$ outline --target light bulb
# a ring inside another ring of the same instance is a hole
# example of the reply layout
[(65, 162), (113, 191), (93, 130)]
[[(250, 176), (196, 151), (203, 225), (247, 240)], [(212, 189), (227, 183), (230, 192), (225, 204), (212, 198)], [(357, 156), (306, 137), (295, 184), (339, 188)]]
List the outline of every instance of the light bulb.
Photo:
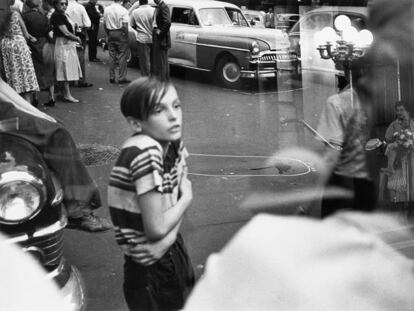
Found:
[(326, 45), (326, 41), (324, 35), (322, 31), (319, 31), (315, 33), (314, 38), (314, 42), (316, 46)]
[(324, 27), (321, 32), (322, 34), (321, 36), (325, 42), (329, 42), (331, 43), (336, 42), (338, 37), (336, 32), (335, 31), (332, 27)]
[(358, 33), (357, 29), (354, 27), (350, 26), (350, 27), (344, 29), (342, 35), (343, 40), (350, 43), (355, 43), (357, 39)]
[(359, 32), (356, 39), (356, 45), (359, 47), (367, 47), (371, 45), (373, 41), (373, 36), (371, 32), (369, 30), (365, 29)]
[(348, 16), (344, 15), (340, 15), (336, 17), (334, 23), (336, 29), (340, 31), (344, 31), (347, 28), (351, 26), (351, 21)]

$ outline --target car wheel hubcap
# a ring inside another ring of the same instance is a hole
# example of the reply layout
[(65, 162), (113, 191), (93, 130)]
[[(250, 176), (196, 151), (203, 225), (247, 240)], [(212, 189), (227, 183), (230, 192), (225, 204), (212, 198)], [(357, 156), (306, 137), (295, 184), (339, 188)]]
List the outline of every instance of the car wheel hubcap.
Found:
[(239, 80), (240, 76), (240, 69), (238, 65), (236, 63), (230, 62), (231, 63), (226, 63), (223, 68), (223, 77), (224, 77), (226, 81), (233, 82), (235, 82)]

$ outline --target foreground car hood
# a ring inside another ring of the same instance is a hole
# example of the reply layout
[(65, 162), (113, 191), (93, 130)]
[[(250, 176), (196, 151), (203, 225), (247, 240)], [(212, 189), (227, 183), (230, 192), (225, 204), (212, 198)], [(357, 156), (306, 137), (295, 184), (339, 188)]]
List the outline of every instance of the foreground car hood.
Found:
[(250, 38), (256, 40), (260, 40), (266, 42), (272, 50), (277, 49), (289, 49), (290, 45), (288, 35), (280, 30), (276, 29), (251, 28), (247, 27), (216, 25), (218, 26), (208, 26), (203, 28), (204, 32), (209, 35), (213, 34), (217, 34), (217, 36), (228, 36), (235, 37)]

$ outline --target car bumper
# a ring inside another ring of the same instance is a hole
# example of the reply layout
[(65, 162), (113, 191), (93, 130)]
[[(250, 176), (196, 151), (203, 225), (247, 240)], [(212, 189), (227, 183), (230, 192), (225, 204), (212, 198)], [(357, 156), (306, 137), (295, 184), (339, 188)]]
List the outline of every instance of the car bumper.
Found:
[(256, 79), (267, 78), (271, 78), (288, 75), (292, 74), (297, 72), (298, 68), (298, 64), (297, 60), (276, 60), (271, 62), (267, 61), (268, 62), (260, 62), (254, 61), (250, 62), (249, 69), (241, 69), (241, 76), (244, 78), (251, 78)]
[(85, 299), (84, 284), (80, 273), (78, 269), (72, 265), (66, 264), (66, 269), (69, 270), (65, 273), (69, 273), (69, 277), (66, 282), (61, 288), (61, 292), (65, 301), (69, 306), (71, 311), (81, 311), (85, 310)]

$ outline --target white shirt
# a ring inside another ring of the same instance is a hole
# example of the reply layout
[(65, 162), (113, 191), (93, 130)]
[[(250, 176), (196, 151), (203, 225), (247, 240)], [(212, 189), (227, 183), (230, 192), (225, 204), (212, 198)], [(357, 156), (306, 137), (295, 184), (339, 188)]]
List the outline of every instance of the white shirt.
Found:
[(133, 11), (131, 15), (130, 21), (131, 25), (136, 31), (136, 37), (138, 42), (143, 43), (152, 43), (152, 27), (155, 8), (149, 5), (142, 5)]
[(89, 17), (84, 6), (78, 3), (74, 0), (69, 0), (67, 9), (65, 13), (69, 16), (70, 20), (77, 25), (82, 28), (87, 28), (91, 27), (91, 22)]
[(104, 11), (104, 23), (105, 27), (109, 30), (117, 30), (122, 28), (124, 23), (130, 24), (129, 23), (129, 17), (128, 10), (123, 7), (119, 2), (114, 2), (114, 3), (106, 7)]

